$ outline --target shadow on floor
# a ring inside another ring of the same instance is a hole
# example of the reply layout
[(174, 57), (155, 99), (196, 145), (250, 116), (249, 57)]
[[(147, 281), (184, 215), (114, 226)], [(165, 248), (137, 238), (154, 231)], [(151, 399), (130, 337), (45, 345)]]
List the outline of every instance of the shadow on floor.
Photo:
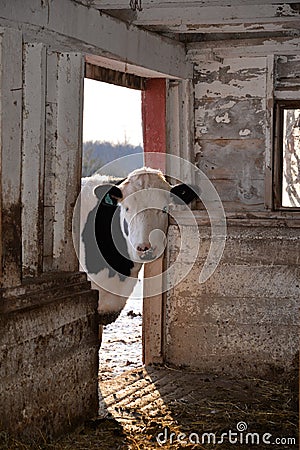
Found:
[(7, 450), (78, 450), (123, 450), (170, 449), (175, 450), (183, 448), (195, 449), (246, 450), (287, 449), (292, 450), (298, 448), (298, 384), (296, 379), (289, 379), (288, 383), (251, 378), (241, 379), (209, 375), (163, 367), (142, 367), (130, 371), (110, 380), (100, 381), (99, 386), (100, 401), (99, 416), (93, 420), (88, 421), (73, 433), (55, 442), (27, 446), (0, 434), (0, 448)]
[(283, 383), (258, 379), (237, 379), (207, 375), (168, 368), (148, 368), (134, 370), (110, 381), (100, 382), (101, 401), (100, 406), (100, 417), (111, 417), (119, 422), (129, 440), (134, 439), (137, 447), (123, 447), (144, 449), (157, 448), (240, 449), (269, 449), (271, 444), (273, 449), (296, 449), (298, 444), (298, 434), (297, 393), (293, 385), (288, 386)]

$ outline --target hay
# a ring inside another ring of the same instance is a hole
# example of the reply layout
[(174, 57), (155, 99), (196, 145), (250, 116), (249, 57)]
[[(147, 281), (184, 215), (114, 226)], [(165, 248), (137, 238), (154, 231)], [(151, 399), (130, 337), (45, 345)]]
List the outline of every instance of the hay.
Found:
[[(176, 441), (172, 443), (168, 440), (164, 445), (159, 446), (156, 439), (159, 433), (167, 433), (168, 437), (173, 433), (177, 436), (184, 432), (187, 436), (195, 432), (199, 434), (213, 432), (218, 436), (230, 429), (236, 431), (236, 424), (242, 421), (248, 424), (249, 431), (263, 434), (267, 432), (277, 437), (298, 437), (297, 391), (295, 382), (288, 385), (284, 382), (277, 382), (252, 378), (242, 380), (195, 376), (191, 374), (190, 384), (191, 388), (181, 392), (183, 378), (185, 385), (190, 376), (182, 371), (178, 374), (168, 370), (169, 377), (173, 377), (172, 389), (165, 393), (157, 381), (158, 390), (161, 389), (161, 399), (153, 397), (152, 403), (147, 406), (138, 404), (139, 393), (137, 392), (134, 400), (123, 406), (109, 406), (106, 417), (89, 421), (73, 433), (55, 442), (47, 442), (26, 444), (12, 438), (5, 433), (0, 433), (0, 448), (4, 450), (99, 450), (135, 450), (158, 449), (176, 450), (181, 448), (196, 449), (248, 449), (259, 450), (270, 449), (270, 445), (235, 445), (228, 443), (228, 439), (218, 445), (188, 442), (184, 444)], [(141, 371), (134, 374), (138, 380), (153, 379), (152, 373), (140, 375)], [(283, 445), (272, 445), (272, 448), (285, 449), (297, 448), (297, 445)], [(121, 376), (115, 381), (116, 385), (124, 383), (125, 377)]]

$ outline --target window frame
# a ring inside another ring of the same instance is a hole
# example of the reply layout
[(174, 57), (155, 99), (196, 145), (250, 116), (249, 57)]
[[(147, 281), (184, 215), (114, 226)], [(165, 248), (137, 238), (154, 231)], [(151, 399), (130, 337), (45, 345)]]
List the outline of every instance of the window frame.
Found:
[(274, 110), (274, 140), (273, 163), (273, 210), (281, 211), (294, 212), (300, 212), (300, 207), (290, 206), (283, 206), (282, 202), (282, 198), (283, 190), (282, 192), (283, 178), (283, 135), (284, 113), (284, 109), (300, 109), (300, 99), (298, 100), (277, 100), (275, 104)]

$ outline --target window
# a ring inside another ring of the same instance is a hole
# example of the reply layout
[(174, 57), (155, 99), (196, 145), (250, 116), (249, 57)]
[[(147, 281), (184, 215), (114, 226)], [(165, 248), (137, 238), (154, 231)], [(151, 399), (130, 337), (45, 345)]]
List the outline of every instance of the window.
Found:
[(275, 144), (274, 167), (274, 205), (275, 209), (300, 208), (300, 101), (281, 101), (276, 104)]

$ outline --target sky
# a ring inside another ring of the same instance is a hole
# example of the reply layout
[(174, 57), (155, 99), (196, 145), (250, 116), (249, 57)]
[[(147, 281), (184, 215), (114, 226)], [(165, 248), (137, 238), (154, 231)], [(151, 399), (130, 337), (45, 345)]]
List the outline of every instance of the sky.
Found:
[(108, 141), (114, 143), (122, 143), (126, 142), (135, 146), (142, 145), (141, 92), (137, 90), (130, 89), (89, 79), (84, 79), (84, 100), (83, 123), (83, 142), (91, 140)]

